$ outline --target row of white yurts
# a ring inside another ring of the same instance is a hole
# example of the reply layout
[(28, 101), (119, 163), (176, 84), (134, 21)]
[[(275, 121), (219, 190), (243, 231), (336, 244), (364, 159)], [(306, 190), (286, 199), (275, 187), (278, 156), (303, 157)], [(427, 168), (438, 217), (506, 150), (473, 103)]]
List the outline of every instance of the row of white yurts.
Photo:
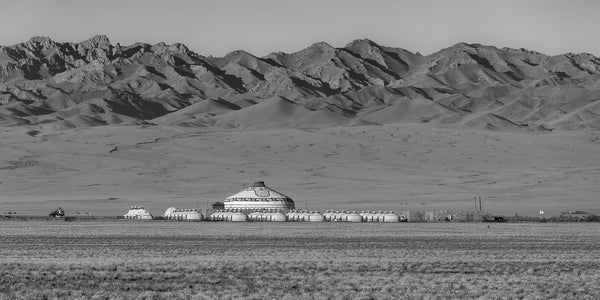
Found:
[(286, 215), (288, 219), (288, 221), (307, 222), (320, 222), (325, 221), (325, 219), (323, 215), (317, 211), (297, 210), (290, 210)]
[(203, 216), (201, 212), (196, 209), (187, 209), (171, 207), (165, 211), (164, 216), (165, 219), (174, 220), (202, 220)]
[(399, 222), (403, 216), (399, 216), (393, 213), (395, 212), (392, 211), (362, 211), (360, 214), (364, 222)]
[(323, 214), (325, 221), (334, 222), (362, 222), (363, 220), (361, 216), (354, 211), (327, 211)]
[(277, 222), (283, 222), (287, 221), (287, 219), (286, 215), (281, 212), (260, 212), (256, 211), (248, 214), (248, 217), (250, 221), (256, 221)]
[(153, 219), (151, 213), (142, 206), (132, 206), (130, 209), (124, 216), (125, 219), (150, 220)]
[(248, 217), (245, 213), (238, 211), (218, 211), (211, 214), (208, 219), (211, 221), (226, 221), (239, 222), (248, 221)]

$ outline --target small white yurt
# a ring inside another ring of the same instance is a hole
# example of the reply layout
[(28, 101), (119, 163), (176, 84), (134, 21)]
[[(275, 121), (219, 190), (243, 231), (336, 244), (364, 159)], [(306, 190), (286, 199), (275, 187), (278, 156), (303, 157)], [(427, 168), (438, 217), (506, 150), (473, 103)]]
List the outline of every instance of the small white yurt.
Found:
[(184, 220), (197, 221), (202, 219), (202, 214), (196, 209), (184, 209), (172, 207), (168, 208), (165, 212), (164, 218), (166, 219), (175, 220)]
[(297, 219), (296, 219), (298, 215), (297, 211), (295, 210), (290, 210), (287, 214), (286, 212), (286, 216), (289, 222), (290, 221), (297, 221)]
[(361, 212), (360, 216), (361, 216), (364, 222), (376, 222), (375, 214), (370, 211), (365, 211), (367, 212)]
[(209, 220), (214, 221), (224, 221), (225, 216), (225, 212), (221, 211), (222, 210), (218, 210), (214, 212), (209, 216)]
[(249, 214), (248, 215), (248, 219), (252, 221), (260, 221), (260, 218), (263, 213), (261, 212), (256, 211)]
[(226, 221), (239, 222), (243, 222), (248, 221), (248, 216), (245, 214), (241, 212), (231, 212), (225, 217)]
[(153, 219), (153, 218), (149, 211), (148, 211), (142, 206), (132, 206), (130, 209), (124, 216), (125, 219), (149, 220)]
[(318, 212), (311, 212), (308, 216), (307, 220), (305, 221), (312, 222), (322, 222), (325, 220), (324, 216), (317, 211)]
[(302, 211), (299, 216), (299, 220), (302, 221), (308, 221), (308, 219), (311, 213), (307, 211)]
[(362, 217), (354, 211), (353, 212), (346, 214), (345, 218), (345, 222), (362, 222)]
[(328, 211), (327, 209), (323, 215), (325, 221), (334, 221), (335, 215), (336, 214), (332, 211)]
[(266, 221), (275, 222), (283, 222), (287, 221), (287, 216), (280, 212), (276, 212), (274, 213), (269, 213), (268, 216), (268, 220)]
[(333, 216), (333, 220), (336, 221), (341, 222), (345, 222), (348, 214), (344, 211), (343, 210), (341, 211), (335, 211), (334, 215)]
[(382, 222), (385, 214), (381, 211), (376, 211), (378, 212), (374, 212), (373, 218), (375, 222)]
[(380, 220), (380, 222), (392, 223), (396, 223), (399, 222), (399, 216), (393, 213), (393, 211), (388, 211), (390, 212), (384, 212)]

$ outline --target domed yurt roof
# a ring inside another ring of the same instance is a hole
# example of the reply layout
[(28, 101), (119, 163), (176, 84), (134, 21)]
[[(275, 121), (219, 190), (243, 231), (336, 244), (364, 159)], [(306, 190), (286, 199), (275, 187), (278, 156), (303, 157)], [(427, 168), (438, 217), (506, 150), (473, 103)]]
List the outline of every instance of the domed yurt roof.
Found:
[(257, 181), (247, 188), (227, 198), (228, 200), (237, 199), (259, 199), (264, 200), (268, 199), (279, 200), (291, 199), (283, 194), (272, 189), (264, 185), (264, 181)]
[(166, 216), (174, 213), (177, 209), (176, 207), (170, 207), (165, 211), (164, 215)]
[(231, 209), (240, 209), (245, 211), (250, 210), (259, 210), (263, 209), (272, 210), (285, 210), (294, 209), (295, 205), (292, 199), (285, 195), (266, 186), (263, 181), (258, 181), (241, 191), (231, 196), (227, 197), (224, 204), (226, 210)]

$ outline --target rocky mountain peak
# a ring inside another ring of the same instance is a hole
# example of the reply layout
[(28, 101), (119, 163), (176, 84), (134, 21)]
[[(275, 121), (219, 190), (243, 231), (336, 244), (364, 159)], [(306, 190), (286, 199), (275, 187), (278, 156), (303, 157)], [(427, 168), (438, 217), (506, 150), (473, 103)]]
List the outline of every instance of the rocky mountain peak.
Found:
[(314, 51), (314, 50), (326, 52), (335, 51), (335, 48), (331, 45), (326, 42), (320, 41), (322, 42), (316, 42), (303, 50)]
[(379, 45), (373, 41), (369, 39), (365, 38), (361, 39), (357, 39), (345, 45), (344, 48), (361, 47), (369, 47), (374, 46), (378, 47)]
[(81, 56), (85, 57), (86, 61), (98, 61), (102, 63), (105, 63), (111, 60), (114, 54), (113, 47), (109, 40), (107, 36), (103, 35), (97, 35), (87, 40), (77, 44), (77, 51)]
[(51, 45), (57, 43), (50, 38), (45, 36), (35, 36), (31, 38), (25, 43), (30, 44)]
[[(320, 41), (294, 53), (278, 52), (259, 58), (243, 50), (234, 51), (221, 58), (199, 56), (180, 43), (170, 45), (137, 43), (128, 46), (112, 45), (107, 36), (99, 35), (79, 43), (57, 43), (46, 37), (35, 37), (24, 43), (2, 48), (0, 71), (0, 124), (30, 124), (42, 126), (55, 123), (67, 128), (139, 121), (199, 126), (213, 126), (224, 122), (220, 115), (250, 107), (272, 97), (284, 97), (293, 101), (300, 120), (312, 120), (307, 114), (331, 117), (326, 124), (344, 124), (351, 118), (358, 116), (367, 123), (380, 124), (399, 122), (434, 122), (470, 127), (518, 130), (535, 128), (600, 129), (600, 65), (600, 59), (589, 54), (567, 54), (550, 56), (526, 50), (460, 43), (426, 56), (419, 56), (404, 49), (382, 46), (368, 39), (354, 40), (341, 49)], [(268, 125), (269, 120), (260, 120), (259, 114), (247, 119), (243, 111), (228, 117), (230, 124), (237, 124), (237, 117)], [(267, 101), (263, 108), (279, 112), (286, 109)]]
[(93, 47), (98, 48), (103, 48), (105, 49), (112, 45), (111, 44), (109, 38), (105, 35), (97, 35), (87, 40), (80, 43), (79, 44), (86, 47), (91, 48)]
[(42, 36), (35, 36), (30, 39), (26, 42), (22, 44), (18, 44), (21, 45), (25, 48), (33, 52), (34, 55), (37, 55), (41, 53), (41, 52), (45, 52), (49, 50), (54, 49), (58, 47), (58, 44), (54, 41), (48, 37)]
[(175, 43), (170, 45), (165, 43), (166, 42), (160, 42), (151, 46), (150, 47), (151, 50), (158, 54), (164, 55), (165, 54), (172, 54), (177, 53), (175, 54), (191, 55), (192, 53), (189, 49), (188, 47), (181, 43)]

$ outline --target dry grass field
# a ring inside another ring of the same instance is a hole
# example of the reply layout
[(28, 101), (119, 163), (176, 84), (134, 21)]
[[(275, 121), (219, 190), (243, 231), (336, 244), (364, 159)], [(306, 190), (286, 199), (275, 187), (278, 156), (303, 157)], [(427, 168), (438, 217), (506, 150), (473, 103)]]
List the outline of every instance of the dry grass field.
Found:
[(600, 295), (600, 224), (493, 224), (426, 224), (369, 224), (235, 223), (125, 222), (2, 221), (0, 225), (0, 297), (4, 299), (24, 298), (61, 299), (65, 298), (96, 299), (426, 299), (472, 298), (493, 299), (598, 299)]

